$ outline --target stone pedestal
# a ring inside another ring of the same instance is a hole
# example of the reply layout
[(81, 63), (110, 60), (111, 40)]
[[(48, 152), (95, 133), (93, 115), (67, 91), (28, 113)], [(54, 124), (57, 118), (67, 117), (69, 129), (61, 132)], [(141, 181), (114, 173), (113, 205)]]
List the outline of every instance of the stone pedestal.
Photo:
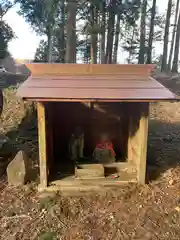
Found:
[(104, 170), (104, 166), (101, 164), (80, 164), (76, 166), (75, 171), (75, 177), (78, 179), (90, 179), (99, 178), (103, 178), (105, 177)]

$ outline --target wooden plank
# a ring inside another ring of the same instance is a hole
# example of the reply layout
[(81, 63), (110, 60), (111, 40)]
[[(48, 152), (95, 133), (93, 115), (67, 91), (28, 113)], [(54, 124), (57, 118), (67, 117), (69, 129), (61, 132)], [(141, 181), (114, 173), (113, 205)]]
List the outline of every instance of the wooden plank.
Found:
[(71, 80), (78, 81), (76, 80), (87, 81), (92, 81), (94, 82), (98, 80), (103, 81), (113, 81), (111, 80), (116, 81), (114, 80), (121, 81), (156, 81), (156, 80), (147, 76), (142, 75), (141, 73), (139, 74), (129, 74), (125, 73), (127, 74), (115, 74), (110, 76), (108, 75), (69, 75), (51, 75), (35, 76), (31, 76), (27, 79), (33, 81), (49, 80), (52, 81), (64, 80), (68, 81)]
[(128, 122), (128, 132), (129, 134), (128, 139), (128, 143), (127, 158), (128, 162), (131, 162), (129, 163), (133, 162), (133, 157), (132, 146), (133, 140), (131, 135), (132, 123), (132, 117), (130, 114)]
[(135, 89), (137, 90), (131, 89), (104, 89), (101, 91), (98, 89), (78, 89), (74, 90), (73, 88), (62, 88), (64, 89), (58, 88), (30, 88), (22, 86), (18, 91), (18, 95), (22, 97), (23, 98), (31, 98), (37, 99), (35, 98), (42, 99), (40, 98), (52, 99), (50, 98), (59, 99), (73, 99), (96, 100), (100, 99), (103, 100), (115, 100), (115, 101), (127, 99), (140, 99), (142, 100), (149, 99), (147, 100), (154, 99), (158, 100), (163, 99), (175, 99), (175, 95), (168, 90), (166, 89)]
[(133, 103), (145, 102), (154, 103), (159, 101), (162, 102), (172, 102), (176, 101), (176, 99), (172, 100), (173, 99), (117, 99), (89, 99), (87, 105), (87, 101), (83, 99), (78, 99), (78, 98), (71, 100), (73, 99), (69, 99), (51, 98), (40, 98), (42, 99), (36, 98), (23, 98), (23, 100), (27, 100), (37, 102), (69, 102), (80, 103), (90, 106), (88, 105), (92, 102), (103, 103), (115, 103), (119, 102), (126, 103), (130, 103), (135, 102)]
[(38, 122), (38, 129), (39, 147), (39, 160), (40, 166), (39, 164), (40, 170), (40, 184), (42, 188), (43, 188), (47, 187), (48, 179), (47, 159), (47, 151), (46, 134), (46, 124), (45, 111), (45, 107), (44, 103), (38, 102), (37, 104)]
[(47, 145), (48, 161), (48, 168), (50, 172), (53, 167), (54, 159), (54, 147), (53, 149), (54, 144), (53, 137), (54, 139), (53, 134), (54, 134), (53, 117), (53, 107), (51, 103), (47, 103), (46, 106), (47, 111), (46, 112), (46, 119), (47, 135), (46, 133), (47, 139)]
[(139, 162), (140, 155), (139, 154), (139, 140), (140, 142), (139, 135), (140, 131), (139, 127), (140, 117), (140, 108), (142, 103), (131, 103), (127, 105), (127, 113), (129, 117), (128, 122), (128, 130), (129, 134), (128, 141), (128, 161), (133, 163), (136, 164)]
[(146, 75), (147, 75), (151, 72), (155, 65), (133, 64), (58, 64), (52, 63), (54, 64), (42, 63), (32, 63), (30, 64), (26, 64), (27, 68), (31, 71), (32, 74), (37, 76), (42, 75), (86, 75), (93, 74), (97, 75), (99, 74), (110, 75), (122, 73), (126, 73), (130, 74), (140, 73)]
[(140, 134), (139, 133), (140, 142), (139, 140), (140, 146), (139, 144), (140, 150), (140, 155), (139, 162), (137, 162), (137, 168), (138, 176), (137, 174), (138, 181), (139, 183), (144, 184), (145, 184), (146, 180), (146, 173), (147, 155), (147, 149), (148, 131), (148, 126), (149, 108), (149, 104), (147, 103), (142, 103), (141, 106), (141, 117), (139, 126), (139, 130)]
[(128, 109), (131, 114), (130, 116), (129, 127), (128, 151), (128, 161), (133, 163), (136, 164), (137, 168), (137, 179), (139, 183), (144, 184), (146, 179), (146, 170), (147, 152), (147, 148), (148, 128), (148, 123), (149, 107), (149, 103), (133, 103), (129, 105)]
[(99, 79), (95, 81), (93, 80), (57, 80), (59, 79), (53, 80), (43, 79), (36, 81), (32, 79), (25, 82), (24, 86), (30, 88), (42, 88), (40, 87), (47, 88), (63, 88), (88, 89), (138, 89), (164, 89), (163, 85), (159, 85), (156, 81), (141, 81), (136, 80), (130, 81), (123, 80), (115, 81), (103, 80), (99, 80)]
[[(128, 81), (152, 81), (152, 80), (149, 76), (140, 74), (135, 74), (131, 73), (129, 74), (124, 74), (104, 75), (98, 74), (100, 75), (44, 75), (40, 76), (32, 75), (28, 78), (28, 80), (30, 79), (34, 81), (48, 80), (52, 81), (61, 80), (77, 80), (90, 81), (88, 80), (95, 81), (99, 80), (102, 81), (106, 80), (111, 81), (119, 81), (123, 80)], [(153, 79), (153, 80), (157, 81), (154, 79)]]

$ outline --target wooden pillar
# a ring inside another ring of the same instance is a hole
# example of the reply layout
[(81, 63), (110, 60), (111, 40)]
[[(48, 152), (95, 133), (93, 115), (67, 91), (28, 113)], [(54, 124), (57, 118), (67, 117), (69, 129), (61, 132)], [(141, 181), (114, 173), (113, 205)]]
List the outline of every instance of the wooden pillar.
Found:
[(45, 104), (40, 102), (37, 103), (38, 122), (38, 129), (39, 147), (39, 158), (40, 176), (40, 184), (41, 188), (46, 188), (48, 183), (48, 174), (47, 157), (47, 151), (46, 134), (46, 123), (45, 108)]
[(128, 162), (132, 162), (133, 160), (133, 159), (132, 144), (131, 144), (133, 141), (131, 134), (132, 124), (132, 116), (129, 116), (128, 129), (129, 127), (128, 132), (129, 133), (128, 140), (128, 153), (127, 154), (128, 158), (127, 156)]
[(139, 183), (144, 184), (146, 179), (146, 171), (147, 151), (148, 130), (149, 105), (149, 103), (133, 103), (128, 107), (129, 113), (129, 127), (128, 148), (128, 159), (129, 163), (132, 163), (136, 165), (137, 171), (137, 179)]
[(53, 115), (53, 103), (49, 103), (47, 104), (46, 117), (46, 130), (47, 146), (47, 161), (49, 173), (51, 171), (54, 166), (54, 132)]
[(146, 180), (146, 174), (147, 156), (147, 150), (148, 132), (148, 127), (149, 109), (149, 103), (141, 103), (141, 116), (139, 126), (139, 137), (140, 149), (139, 162), (137, 162), (137, 178), (139, 183), (144, 184), (145, 184)]
[(139, 125), (141, 112), (140, 107), (141, 109), (141, 103), (128, 103), (127, 109), (128, 111), (128, 121), (127, 119), (128, 125), (128, 162), (131, 163), (135, 164), (138, 162), (139, 154)]

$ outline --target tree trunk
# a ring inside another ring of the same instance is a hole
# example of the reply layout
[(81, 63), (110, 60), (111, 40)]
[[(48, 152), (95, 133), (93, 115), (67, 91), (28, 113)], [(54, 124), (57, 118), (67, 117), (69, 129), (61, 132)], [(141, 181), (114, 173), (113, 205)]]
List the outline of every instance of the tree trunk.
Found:
[(76, 0), (69, 0), (67, 4), (67, 27), (66, 29), (67, 33), (66, 50), (65, 62), (68, 63), (76, 63), (76, 16), (77, 4)]
[(120, 12), (117, 17), (116, 30), (115, 37), (114, 50), (113, 59), (113, 63), (116, 64), (117, 62), (117, 57), (119, 42), (120, 27), (120, 22), (121, 16)]
[(179, 59), (180, 43), (180, 11), (179, 13), (179, 18), (178, 20), (177, 31), (175, 45), (174, 59), (173, 62), (172, 72), (177, 73), (178, 71), (178, 63)]
[(141, 30), (140, 37), (140, 46), (139, 55), (139, 59), (138, 63), (140, 64), (144, 64), (145, 62), (145, 44), (146, 28), (146, 14), (147, 4), (147, 0), (143, 0), (141, 10), (141, 23), (140, 32)]
[(60, 31), (60, 40), (59, 45), (60, 43), (59, 59), (61, 63), (65, 63), (65, 0), (61, 0), (61, 16)]
[(170, 22), (172, 7), (172, 0), (169, 0), (168, 5), (167, 13), (166, 18), (165, 32), (164, 37), (164, 44), (163, 51), (162, 62), (161, 71), (166, 71), (168, 70), (167, 65), (168, 48), (169, 34)]
[(134, 26), (132, 33), (131, 41), (130, 46), (128, 60), (127, 58), (128, 64), (131, 63), (131, 60), (133, 52), (133, 44), (135, 32), (135, 28)]
[(101, 60), (101, 64), (104, 64), (105, 62), (105, 36), (106, 28), (105, 30), (106, 20), (106, 16), (105, 3), (106, 2), (102, 1), (101, 6), (102, 19), (101, 20), (101, 32), (100, 47), (100, 52)]
[(89, 45), (89, 40), (88, 36), (89, 38), (88, 34), (86, 34), (85, 45), (84, 58), (84, 62), (85, 64), (89, 64), (90, 63), (89, 59), (90, 60)]
[(174, 24), (173, 31), (171, 46), (169, 58), (168, 65), (168, 69), (170, 72), (171, 68), (172, 60), (174, 47), (175, 41), (175, 37), (177, 29), (178, 14), (179, 10), (179, 3), (180, 1), (178, 0), (177, 0), (176, 9)]
[(153, 45), (154, 29), (155, 20), (156, 10), (156, 0), (153, 0), (153, 3), (151, 13), (151, 17), (150, 30), (148, 44), (147, 60), (147, 64), (153, 63), (152, 62), (152, 49)]
[(48, 43), (47, 56), (47, 60), (45, 61), (50, 62), (52, 62), (52, 53), (53, 49), (51, 48), (53, 48), (52, 37), (53, 33), (52, 35), (52, 29), (50, 25), (47, 30), (48, 35), (47, 33)]
[(95, 28), (96, 28), (97, 24), (97, 11), (96, 7), (92, 4), (91, 3), (90, 13), (91, 29), (91, 63), (93, 64), (97, 64), (97, 40), (98, 40), (97, 36), (97, 32)]
[(115, 7), (115, 2), (114, 0), (111, 7), (109, 7), (109, 15), (108, 28), (107, 41), (106, 54), (105, 59), (105, 63), (107, 63), (111, 64), (112, 62), (112, 57), (113, 47), (114, 33), (115, 17), (115, 12), (114, 5)]

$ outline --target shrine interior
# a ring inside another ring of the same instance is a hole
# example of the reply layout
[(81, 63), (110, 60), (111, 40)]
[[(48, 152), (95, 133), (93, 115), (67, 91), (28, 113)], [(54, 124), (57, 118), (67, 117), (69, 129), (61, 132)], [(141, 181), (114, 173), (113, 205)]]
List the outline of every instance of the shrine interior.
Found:
[[(101, 141), (101, 137), (105, 135), (106, 136), (106, 140), (109, 144), (107, 148), (114, 157), (106, 158), (106, 164), (110, 164), (118, 162), (126, 162), (128, 149), (128, 124), (129, 118), (127, 112), (127, 103), (89, 103), (55, 102), (47, 103), (46, 108), (47, 130), (47, 142), (48, 160), (50, 172), (50, 178), (58, 178), (58, 179), (75, 174), (75, 165), (77, 164), (104, 164), (103, 159), (99, 158), (98, 162), (94, 154), (96, 151), (98, 155), (97, 146), (102, 146)], [(72, 136), (76, 136), (75, 132), (77, 128), (81, 129), (80, 135), (82, 136), (84, 143), (82, 147), (83, 151), (82, 156), (75, 160), (72, 154), (72, 146), (74, 139), (72, 142)], [(48, 142), (49, 138), (52, 143)]]

